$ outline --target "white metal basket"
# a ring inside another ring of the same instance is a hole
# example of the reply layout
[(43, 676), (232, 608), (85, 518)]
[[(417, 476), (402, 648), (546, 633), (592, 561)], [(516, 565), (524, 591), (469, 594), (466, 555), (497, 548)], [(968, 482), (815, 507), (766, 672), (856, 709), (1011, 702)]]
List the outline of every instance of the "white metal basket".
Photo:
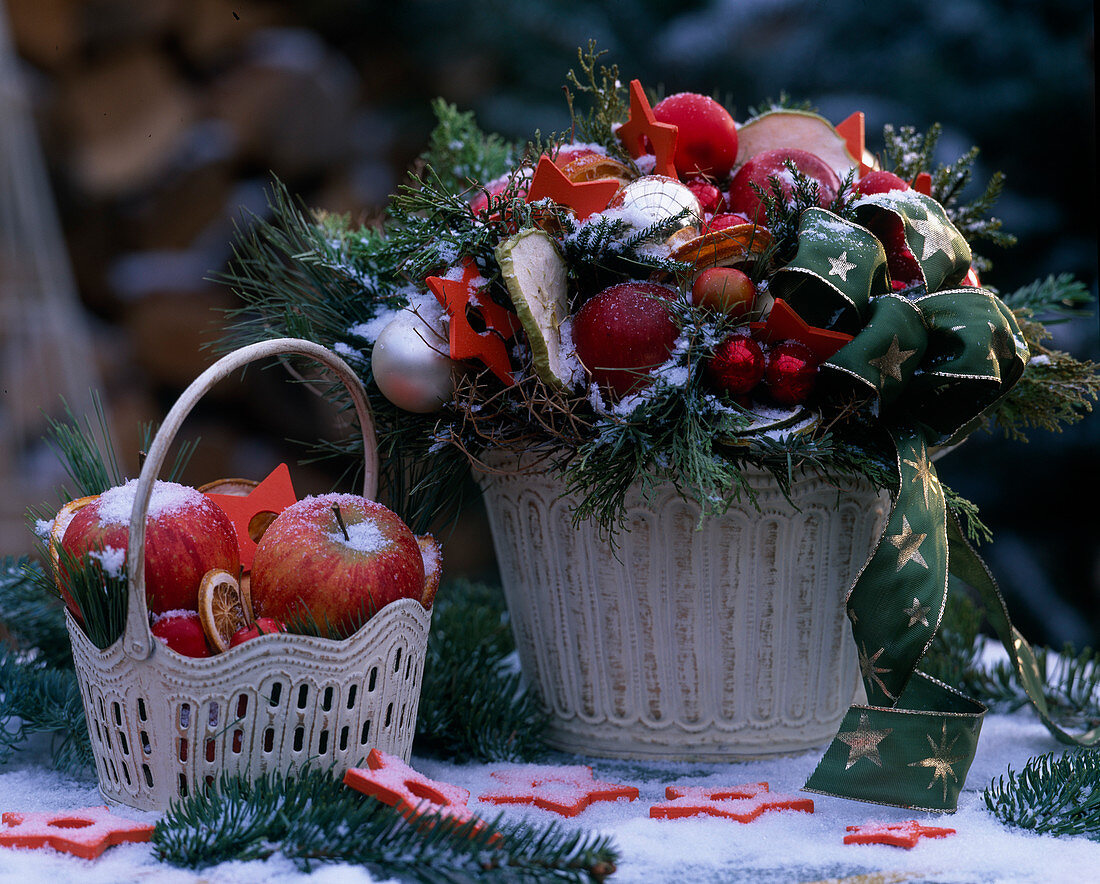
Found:
[(153, 486), (184, 417), (213, 385), (250, 362), (273, 356), (300, 355), (318, 360), (344, 384), (352, 398), (363, 435), (365, 458), (364, 497), (376, 494), (377, 454), (372, 418), (363, 388), (352, 370), (329, 350), (307, 341), (282, 338), (245, 347), (214, 363), (189, 386), (168, 414), (149, 451), (138, 482), (130, 527), (128, 554), (129, 602), (124, 634), (107, 650), (96, 649), (70, 615), (67, 622), (101, 790), (107, 800), (147, 810), (165, 810), (172, 800), (192, 794), (225, 772), (253, 777), (269, 772), (285, 772), (309, 761), (342, 771), (361, 762), (372, 747), (409, 759), (414, 732), (431, 614), (416, 599), (402, 599), (385, 607), (344, 642), (287, 633), (265, 636), (210, 658), (184, 658), (153, 638), (149, 629), (144, 582), (145, 519)]
[(769, 472), (747, 471), (758, 500), (734, 505), (723, 515), (699, 520), (699, 509), (666, 485), (647, 501), (635, 487), (628, 495), (626, 527), (613, 550), (593, 524), (572, 525), (572, 511), (578, 502), (554, 476), (518, 474), (511, 464), (492, 462), (503, 471), (480, 476), (522, 668), (552, 714), (546, 742), (565, 751), (604, 757), (681, 760), (729, 760), (799, 752), (829, 743), (859, 687), (859, 666), (845, 611), (846, 592), (867, 559), (888, 514), (888, 496), (863, 482), (841, 489), (813, 476), (794, 481), (789, 502)]

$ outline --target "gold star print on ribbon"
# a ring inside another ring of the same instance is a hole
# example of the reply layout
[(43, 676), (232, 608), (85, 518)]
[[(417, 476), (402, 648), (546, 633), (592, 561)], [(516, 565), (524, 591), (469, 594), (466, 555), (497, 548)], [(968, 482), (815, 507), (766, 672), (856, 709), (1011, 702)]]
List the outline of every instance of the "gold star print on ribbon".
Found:
[(919, 623), (925, 627), (929, 626), (927, 618), (930, 611), (930, 606), (922, 605), (918, 598), (914, 597), (911, 607), (903, 609), (903, 613), (909, 618), (908, 627), (913, 627)]
[(872, 729), (867, 712), (861, 712), (859, 724), (855, 731), (842, 732), (837, 735), (837, 739), (849, 746), (849, 755), (845, 766), (845, 770), (852, 768), (859, 760), (866, 759), (879, 767), (883, 767), (878, 747), (881, 742), (892, 733), (893, 728)]
[(860, 645), (858, 655), (861, 674), (865, 682), (873, 681), (885, 696), (893, 700), (893, 696), (879, 676), (892, 672), (890, 668), (877, 666), (878, 659), (884, 652), (884, 648), (880, 647), (874, 655), (868, 656), (865, 645)]
[(848, 251), (844, 250), (837, 258), (827, 258), (831, 268), (829, 272), (829, 276), (838, 276), (842, 281), (847, 282), (847, 275), (848, 271), (855, 269), (858, 265), (848, 260)]
[(887, 350), (879, 357), (867, 360), (868, 364), (877, 368), (880, 373), (879, 387), (881, 387), (888, 377), (900, 382), (903, 378), (901, 370), (902, 365), (918, 351), (914, 350), (901, 350), (898, 335), (895, 334)]
[(929, 567), (920, 552), (920, 547), (927, 537), (927, 534), (914, 532), (911, 527), (906, 516), (902, 517), (902, 533), (895, 535), (887, 535), (887, 540), (898, 549), (898, 555), (897, 572), (910, 562), (914, 561), (925, 569)]
[(933, 770), (932, 778), (927, 788), (931, 789), (935, 784), (937, 780), (942, 780), (943, 788), (943, 796), (946, 801), (948, 786), (947, 776), (951, 776), (953, 782), (958, 782), (958, 778), (952, 766), (965, 759), (964, 756), (950, 756), (958, 739), (958, 734), (947, 746), (947, 724), (944, 720), (942, 727), (942, 735), (938, 746), (931, 735), (925, 735), (933, 751), (931, 756), (909, 764), (908, 767), (922, 767)]
[(949, 258), (953, 258), (955, 254), (955, 237), (953, 232), (935, 219), (927, 219), (913, 218), (909, 222), (917, 233), (923, 237), (923, 247), (920, 261), (926, 261), (938, 253), (943, 252)]
[(904, 463), (914, 469), (913, 482), (921, 482), (925, 507), (930, 505), (929, 490), (935, 490), (938, 485), (938, 481), (934, 475), (932, 465), (927, 456), (927, 448), (922, 445), (920, 456), (915, 460), (903, 459)]

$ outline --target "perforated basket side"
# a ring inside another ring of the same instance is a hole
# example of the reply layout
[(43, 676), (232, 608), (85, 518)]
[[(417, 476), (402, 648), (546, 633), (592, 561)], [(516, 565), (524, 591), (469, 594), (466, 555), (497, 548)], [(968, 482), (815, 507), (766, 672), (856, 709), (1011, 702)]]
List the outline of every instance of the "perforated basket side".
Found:
[(70, 622), (74, 653), (101, 790), (109, 800), (148, 810), (164, 810), (173, 799), (186, 796), (217, 779), (223, 772), (253, 777), (275, 771), (286, 772), (310, 763), (339, 773), (362, 762), (372, 747), (409, 759), (415, 727), (431, 615), (416, 600), (405, 599), (387, 606), (353, 637), (344, 642), (290, 635), (275, 635), (241, 645), (220, 656), (202, 659), (185, 658), (160, 645), (144, 662), (126, 657), (121, 641), (101, 652)]

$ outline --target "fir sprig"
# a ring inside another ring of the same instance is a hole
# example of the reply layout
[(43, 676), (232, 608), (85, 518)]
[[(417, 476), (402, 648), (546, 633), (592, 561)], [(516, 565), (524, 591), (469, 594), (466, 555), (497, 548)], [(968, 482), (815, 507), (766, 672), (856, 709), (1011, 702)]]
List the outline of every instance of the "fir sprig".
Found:
[(0, 621), (3, 625), (3, 641), (13, 648), (32, 655), (35, 661), (54, 667), (72, 668), (71, 646), (64, 620), (63, 607), (50, 576), (39, 562), (25, 557), (17, 558), (8, 556), (0, 560)]
[(1071, 274), (1063, 273), (1036, 280), (1003, 297), (1004, 304), (1017, 313), (1022, 313), (1032, 317), (1043, 317), (1046, 325), (1082, 316), (1082, 309), (1092, 303), (1094, 299), (1088, 288)]
[(76, 494), (64, 493), (66, 499), (98, 494), (125, 481), (112, 441), (110, 428), (101, 399), (97, 391), (92, 391), (91, 396), (95, 420), (94, 426), (90, 415), (78, 417), (64, 400), (65, 418), (61, 420), (47, 416), (46, 441), (54, 450), (66, 473), (75, 485)]
[(437, 597), (424, 672), (415, 743), (416, 751), (438, 754), (461, 763), (467, 761), (533, 761), (546, 754), (540, 738), (549, 718), (538, 700), (507, 660), (515, 648), (501, 590), (463, 580), (443, 586)]
[(1000, 776), (983, 791), (982, 796), (988, 810), (1006, 825), (1055, 836), (1083, 836), (1094, 841), (1100, 841), (1100, 751), (1086, 749), (1068, 752), (1058, 757), (1052, 752), (1029, 760), (1018, 775), (1010, 767), (1006, 775)]
[[(570, 70), (567, 75), (568, 84), (564, 91), (571, 119), (574, 140), (600, 144), (611, 154), (635, 169), (633, 158), (623, 150), (623, 146), (614, 133), (614, 127), (626, 119), (629, 111), (629, 102), (626, 89), (621, 81), (617, 65), (607, 66), (599, 64), (599, 60), (607, 51), (597, 51), (595, 41), (590, 41), (587, 47), (578, 49), (578, 61), (580, 72)], [(577, 107), (577, 95), (586, 95), (592, 106), (586, 113)]]
[(153, 851), (159, 859), (184, 868), (202, 868), (233, 860), (257, 860), (281, 853), (304, 872), (326, 863), (349, 863), (366, 867), (373, 873), (406, 881), (445, 882), (553, 880), (567, 882), (601, 881), (614, 871), (619, 856), (610, 839), (557, 826), (501, 825), (498, 819), (477, 830), (475, 822), (459, 826), (429, 816), (409, 825), (397, 810), (347, 788), (330, 773), (312, 768), (295, 775), (268, 774), (251, 783), (241, 778), (222, 775), (215, 788), (175, 803), (157, 826), (153, 836)]

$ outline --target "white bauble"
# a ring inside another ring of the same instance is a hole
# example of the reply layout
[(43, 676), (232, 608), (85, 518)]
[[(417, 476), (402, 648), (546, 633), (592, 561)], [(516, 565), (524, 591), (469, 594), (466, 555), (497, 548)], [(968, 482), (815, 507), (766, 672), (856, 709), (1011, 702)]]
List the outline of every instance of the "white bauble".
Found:
[(427, 322), (416, 313), (403, 309), (380, 333), (374, 345), (372, 356), (372, 371), (375, 382), (384, 396), (396, 406), (409, 412), (426, 413), (435, 411), (453, 399), (458, 364), (448, 356), (449, 346), (448, 339), (442, 327)]

